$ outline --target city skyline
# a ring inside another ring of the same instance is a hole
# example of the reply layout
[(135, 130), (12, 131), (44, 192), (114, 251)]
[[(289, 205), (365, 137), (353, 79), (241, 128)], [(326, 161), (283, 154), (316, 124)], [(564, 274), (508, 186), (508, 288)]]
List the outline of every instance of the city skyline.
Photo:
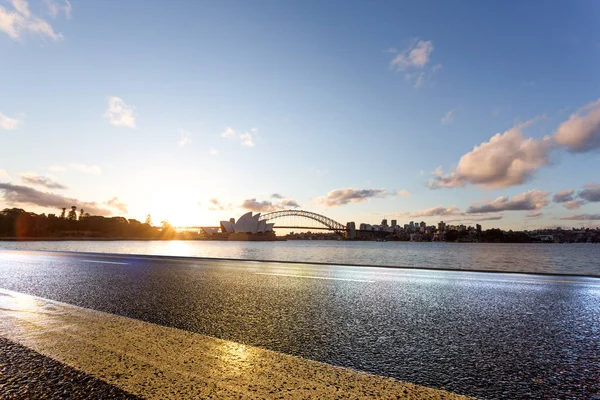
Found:
[[(0, 209), (13, 206), (48, 214), (72, 205), (98, 215), (118, 215), (143, 221), (147, 213), (176, 225), (212, 225), (232, 215), (297, 207), (324, 214), (338, 221), (423, 220), (430, 226), (442, 220), (455, 224), (477, 224), (516, 230), (563, 226), (600, 226), (600, 182), (596, 172), (600, 157), (600, 30), (595, 21), (600, 5), (592, 2), (546, 2), (542, 18), (539, 5), (513, 1), (477, 3), (419, 2), (369, 4), (358, 2), (272, 4), (177, 2), (88, 3), (53, 0), (0, 0), (0, 46), (5, 74), (0, 101)], [(510, 20), (510, 30), (498, 29)]]

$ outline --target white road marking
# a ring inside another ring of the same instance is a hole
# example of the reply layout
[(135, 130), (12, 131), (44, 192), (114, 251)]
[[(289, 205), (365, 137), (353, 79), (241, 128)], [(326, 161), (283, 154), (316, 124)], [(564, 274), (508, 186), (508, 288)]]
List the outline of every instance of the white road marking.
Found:
[(367, 398), (396, 399), (400, 394), (407, 399), (469, 399), (465, 396), (356, 371), (186, 331), (162, 326), (6, 290), (0, 288), (0, 336), (17, 343), (141, 397), (151, 399), (180, 398), (270, 398), (281, 397), (298, 399)]
[(257, 272), (256, 275), (268, 275), (273, 276), (294, 277), (312, 279), (334, 280), (347, 281), (358, 282), (373, 283), (376, 282), (371, 280), (349, 279), (344, 278), (326, 277), (318, 276), (300, 275), (290, 274), (268, 273), (263, 273)]
[(110, 264), (123, 265), (129, 265), (129, 263), (123, 262), (118, 262), (106, 261), (94, 260), (84, 259), (79, 261), (94, 263)]

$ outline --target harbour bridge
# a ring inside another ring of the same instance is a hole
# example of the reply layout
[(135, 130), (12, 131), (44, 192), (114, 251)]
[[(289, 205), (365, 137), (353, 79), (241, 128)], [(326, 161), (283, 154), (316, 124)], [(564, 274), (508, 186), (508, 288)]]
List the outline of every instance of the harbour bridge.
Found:
[[(274, 229), (298, 229), (321, 230), (331, 231), (343, 235), (348, 231), (345, 225), (323, 215), (308, 211), (302, 210), (282, 210), (266, 213), (261, 215), (259, 220), (264, 220), (270, 223), (275, 223)], [(176, 230), (181, 231), (190, 231), (199, 230), (204, 227), (196, 226), (191, 226), (187, 227), (177, 227)], [(221, 228), (219, 227), (209, 227), (212, 228)]]

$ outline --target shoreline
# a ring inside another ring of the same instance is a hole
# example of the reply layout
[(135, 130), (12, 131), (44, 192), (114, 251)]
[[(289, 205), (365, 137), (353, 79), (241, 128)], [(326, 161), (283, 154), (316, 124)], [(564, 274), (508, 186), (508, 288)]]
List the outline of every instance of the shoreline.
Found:
[[(99, 237), (0, 237), (0, 243), (5, 242), (51, 242), (74, 241), (86, 242), (117, 241), (209, 241), (233, 241), (238, 242), (242, 241), (257, 242), (275, 242), (288, 241), (311, 242), (331, 242), (335, 240), (318, 240), (287, 239), (283, 237), (279, 237), (269, 240), (247, 240), (235, 239), (195, 238), (188, 237), (176, 238), (146, 238), (142, 237), (136, 238), (121, 238)], [(413, 241), (387, 240), (383, 242), (398, 243), (449, 243), (472, 244), (534, 244), (538, 245), (557, 244), (600, 244), (592, 242), (546, 242), (542, 241), (538, 242), (485, 242), (463, 241), (448, 242), (446, 241)], [(381, 242), (376, 240), (341, 240), (346, 243), (358, 242), (356, 243), (367, 242)]]

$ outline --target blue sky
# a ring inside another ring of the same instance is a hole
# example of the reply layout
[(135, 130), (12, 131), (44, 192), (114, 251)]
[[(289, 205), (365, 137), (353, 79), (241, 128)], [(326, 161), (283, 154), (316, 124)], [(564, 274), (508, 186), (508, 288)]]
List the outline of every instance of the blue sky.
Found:
[(175, 224), (214, 224), (246, 210), (265, 211), (296, 205), (338, 220), (377, 223), (382, 219), (480, 222), (485, 226), (517, 229), (553, 226), (600, 226), (600, 27), (600, 2), (590, 1), (517, 2), (509, 1), (322, 2), (230, 1), (129, 1), (0, 0), (0, 208), (16, 206), (38, 212), (56, 212), (59, 204), (76, 205), (95, 213), (141, 219), (150, 212), (156, 222), (166, 218)]

